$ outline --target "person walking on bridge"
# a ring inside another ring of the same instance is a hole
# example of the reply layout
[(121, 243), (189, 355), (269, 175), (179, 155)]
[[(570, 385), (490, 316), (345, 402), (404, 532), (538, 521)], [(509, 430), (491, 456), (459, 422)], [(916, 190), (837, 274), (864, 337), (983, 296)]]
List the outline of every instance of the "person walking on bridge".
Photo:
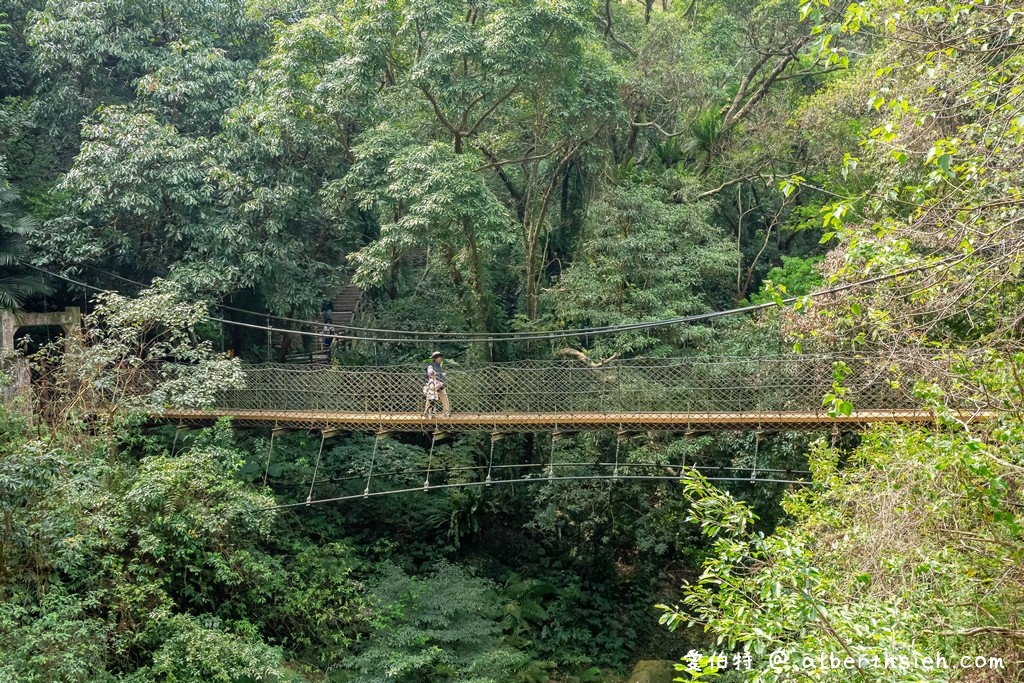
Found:
[(428, 366), (427, 371), (427, 377), (423, 392), (426, 400), (423, 417), (428, 418), (434, 418), (440, 405), (437, 388), (439, 383), (436, 372), (432, 366)]
[(446, 377), (442, 367), (443, 361), (443, 356), (441, 352), (435, 351), (431, 356), (431, 363), (428, 369), (428, 380), (430, 370), (433, 370), (435, 384), (435, 388), (438, 398), (441, 402), (445, 417), (450, 417), (450, 407), (449, 400), (446, 389)]

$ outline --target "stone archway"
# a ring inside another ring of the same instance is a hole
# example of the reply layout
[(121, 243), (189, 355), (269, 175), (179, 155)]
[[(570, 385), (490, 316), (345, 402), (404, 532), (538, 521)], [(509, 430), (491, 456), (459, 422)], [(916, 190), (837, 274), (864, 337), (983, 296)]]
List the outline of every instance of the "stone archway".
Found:
[(5, 404), (11, 402), (20, 393), (27, 390), (30, 385), (30, 372), (27, 358), (9, 357), (15, 350), (15, 334), (21, 327), (44, 327), (48, 326), (59, 327), (63, 330), (65, 342), (78, 338), (80, 332), (81, 320), (80, 309), (76, 307), (67, 307), (64, 311), (41, 313), (18, 311), (0, 311), (0, 370), (0, 374), (13, 376), (13, 384), (0, 384), (0, 393)]

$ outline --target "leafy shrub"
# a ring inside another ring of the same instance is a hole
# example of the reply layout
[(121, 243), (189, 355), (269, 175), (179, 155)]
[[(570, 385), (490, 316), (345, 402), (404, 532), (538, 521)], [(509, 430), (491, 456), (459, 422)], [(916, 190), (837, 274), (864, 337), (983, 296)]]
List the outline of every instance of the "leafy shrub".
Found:
[(492, 584), (484, 579), (473, 577), (461, 568), (442, 561), (430, 575), (420, 578), (409, 576), (390, 563), (381, 564), (381, 572), (370, 591), (376, 604), (373, 620), (374, 629), (364, 650), (358, 655), (346, 661), (345, 667), (354, 672), (353, 683), (386, 683), (397, 680), (410, 683), (504, 683), (514, 678), (516, 672), (528, 667), (528, 656), (503, 642), (500, 615)]

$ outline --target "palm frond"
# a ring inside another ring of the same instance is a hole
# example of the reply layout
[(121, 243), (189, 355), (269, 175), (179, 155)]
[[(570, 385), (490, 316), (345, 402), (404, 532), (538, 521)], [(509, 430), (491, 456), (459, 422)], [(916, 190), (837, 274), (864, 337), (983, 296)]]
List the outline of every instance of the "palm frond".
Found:
[(21, 307), (26, 298), (37, 295), (48, 294), (53, 290), (43, 279), (33, 275), (13, 273), (0, 277), (0, 310), (13, 310)]

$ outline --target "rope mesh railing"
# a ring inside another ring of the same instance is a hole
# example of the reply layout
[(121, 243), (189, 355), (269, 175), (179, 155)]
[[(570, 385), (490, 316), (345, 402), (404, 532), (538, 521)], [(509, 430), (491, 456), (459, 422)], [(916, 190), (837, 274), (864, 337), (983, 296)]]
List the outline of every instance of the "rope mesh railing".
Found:
[[(843, 358), (795, 355), (782, 357), (634, 359), (611, 362), (595, 367), (576, 361), (535, 361), (446, 368), (446, 386), (453, 415), (424, 417), (424, 365), (351, 367), (268, 365), (246, 366), (244, 388), (222, 391), (208, 411), (166, 411), (167, 418), (198, 422), (218, 415), (232, 415), (238, 424), (340, 429), (409, 429), (537, 431), (550, 429), (651, 428), (735, 429), (742, 426), (789, 428), (820, 428), (824, 422), (925, 421), (930, 416), (918, 407), (907, 382), (900, 382), (888, 360), (876, 358)], [(831, 416), (821, 397), (833, 390), (833, 367), (840, 359), (848, 369), (843, 381), (843, 398), (854, 405), (853, 415)], [(915, 367), (914, 379), (926, 379), (930, 368)]]

